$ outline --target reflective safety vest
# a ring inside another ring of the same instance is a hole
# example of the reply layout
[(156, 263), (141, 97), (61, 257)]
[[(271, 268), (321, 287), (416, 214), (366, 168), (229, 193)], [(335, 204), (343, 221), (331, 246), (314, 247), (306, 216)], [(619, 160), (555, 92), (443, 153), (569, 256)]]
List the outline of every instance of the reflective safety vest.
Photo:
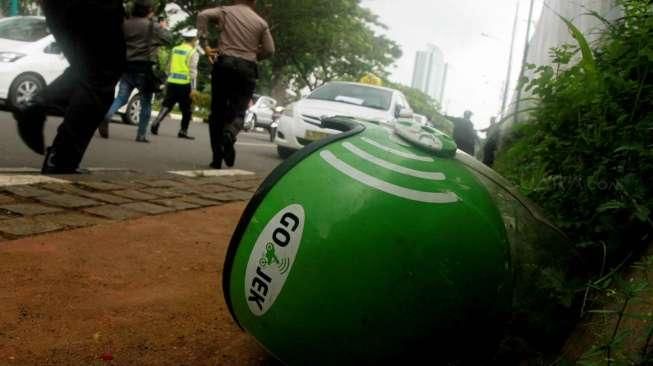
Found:
[(174, 48), (173, 47), (170, 63), (170, 74), (167, 81), (173, 84), (184, 85), (191, 84), (190, 59), (194, 52), (196, 52), (194, 47), (193, 47), (185, 43)]

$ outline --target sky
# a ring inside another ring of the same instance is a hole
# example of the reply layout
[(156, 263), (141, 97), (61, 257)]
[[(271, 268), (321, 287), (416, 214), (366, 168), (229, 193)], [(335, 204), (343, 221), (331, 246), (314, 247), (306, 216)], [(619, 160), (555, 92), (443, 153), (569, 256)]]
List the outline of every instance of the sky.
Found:
[[(425, 49), (428, 43), (434, 44), (442, 50), (450, 67), (446, 91), (442, 106), (443, 111), (450, 115), (461, 116), (465, 110), (471, 110), (474, 114), (473, 121), (477, 129), (488, 127), (491, 116), (496, 116), (500, 110), (503, 88), (507, 74), (513, 24), (518, 0), (363, 0), (362, 5), (372, 10), (388, 28), (385, 32), (387, 36), (399, 44), (403, 51), (403, 56), (391, 70), (391, 80), (407, 85), (411, 85), (416, 52)], [(514, 64), (511, 87), (512, 92), (518, 77), (525, 41), (530, 0), (519, 0), (520, 10), (515, 50), (513, 54)], [(542, 9), (542, 0), (537, 0), (532, 19), (537, 20)]]

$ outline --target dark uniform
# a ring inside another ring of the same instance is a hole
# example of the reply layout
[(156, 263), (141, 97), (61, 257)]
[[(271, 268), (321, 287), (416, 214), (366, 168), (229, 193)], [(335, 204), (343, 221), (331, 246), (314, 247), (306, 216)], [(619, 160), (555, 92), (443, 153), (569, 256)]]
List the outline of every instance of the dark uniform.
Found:
[(274, 54), (274, 43), (268, 25), (254, 10), (255, 0), (237, 0), (235, 5), (218, 7), (201, 12), (198, 17), (197, 26), (202, 47), (207, 48), (208, 24), (213, 22), (220, 31), (218, 57), (215, 61), (212, 73), (212, 92), (210, 124), (210, 132), (213, 156), (212, 167), (218, 169), (222, 167), (223, 160), (228, 167), (234, 166), (235, 156), (234, 144), (238, 133), (242, 127), (244, 116), (255, 89), (258, 75), (257, 62)]
[(470, 119), (472, 114), (469, 112), (465, 112), (465, 116), (463, 118), (447, 117), (454, 125), (454, 139), (459, 149), (473, 156), (475, 155), (476, 143), (478, 139), (474, 126)]
[(20, 107), (14, 114), (18, 124), (19, 133), (28, 146), (38, 153), (44, 154), (43, 128), (47, 112), (61, 114), (64, 118), (52, 146), (48, 148), (42, 172), (46, 174), (71, 174), (76, 172), (95, 131), (101, 122), (113, 99), (115, 86), (123, 70), (125, 63), (125, 46), (122, 28), (124, 13), (122, 0), (43, 0), (42, 7), (49, 28), (70, 64), (63, 74), (49, 85), (31, 101)]

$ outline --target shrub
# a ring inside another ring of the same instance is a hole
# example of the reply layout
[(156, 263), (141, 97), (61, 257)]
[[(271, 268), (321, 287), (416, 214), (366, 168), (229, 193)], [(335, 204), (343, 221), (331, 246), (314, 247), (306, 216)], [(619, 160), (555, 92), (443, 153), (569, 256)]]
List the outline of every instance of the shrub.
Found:
[(527, 120), (515, 129), (504, 149), (499, 152), (496, 169), (515, 183), (544, 209), (581, 247), (600, 246), (613, 253), (631, 249), (633, 244), (650, 239), (653, 226), (651, 215), (653, 200), (653, 81), (651, 66), (653, 62), (653, 11), (647, 0), (621, 0), (624, 17), (611, 24), (605, 21), (608, 30), (593, 51), (583, 36), (571, 23), (566, 22), (579, 45), (553, 49), (554, 65), (534, 68), (536, 77), (522, 84), (536, 97), (536, 106)]

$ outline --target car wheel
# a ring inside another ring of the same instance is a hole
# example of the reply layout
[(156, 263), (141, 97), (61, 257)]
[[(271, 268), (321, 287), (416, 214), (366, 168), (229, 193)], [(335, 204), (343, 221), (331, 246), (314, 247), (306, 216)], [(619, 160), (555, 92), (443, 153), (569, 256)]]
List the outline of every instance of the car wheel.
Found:
[(45, 85), (40, 78), (34, 75), (27, 74), (19, 76), (11, 85), (9, 97), (9, 103), (14, 107), (20, 104), (28, 101), (32, 98), (45, 87)]
[(137, 125), (139, 122), (139, 118), (141, 109), (140, 98), (140, 94), (135, 94), (129, 101), (125, 112), (122, 117), (123, 123), (133, 125)]
[(280, 158), (285, 159), (286, 159), (296, 152), (295, 151), (295, 150), (288, 148), (280, 146), (277, 146), (277, 151)]

